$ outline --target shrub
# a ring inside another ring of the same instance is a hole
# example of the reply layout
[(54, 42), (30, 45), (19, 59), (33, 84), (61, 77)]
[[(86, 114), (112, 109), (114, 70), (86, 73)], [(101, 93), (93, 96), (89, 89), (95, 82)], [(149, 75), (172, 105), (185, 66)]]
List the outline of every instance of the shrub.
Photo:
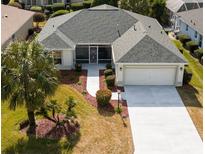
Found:
[(108, 69), (104, 71), (104, 73), (105, 77), (106, 77), (113, 74), (113, 73), (112, 69)]
[(65, 4), (63, 3), (54, 3), (52, 7), (54, 12), (55, 12), (59, 10), (65, 10)]
[(108, 63), (107, 65), (106, 63), (106, 69), (112, 69), (112, 64)]
[(21, 9), (22, 7), (22, 5), (18, 2), (12, 2), (7, 5), (11, 6), (16, 7)]
[(185, 67), (184, 71), (183, 84), (187, 84), (191, 81), (192, 75), (192, 73), (188, 67)]
[(41, 6), (33, 6), (29, 9), (32, 11), (37, 12), (43, 12), (43, 10)]
[(92, 3), (92, 1), (88, 0), (90, 1), (84, 1), (83, 4), (84, 8), (90, 8)]
[(82, 65), (80, 64), (75, 64), (75, 71), (80, 72), (82, 71)]
[(51, 18), (55, 17), (69, 13), (69, 11), (67, 10), (59, 10), (55, 12), (50, 16)]
[(192, 54), (194, 51), (194, 50), (198, 49), (198, 43), (195, 41), (190, 41), (186, 43), (186, 49), (188, 49)]
[(39, 27), (39, 22), (41, 22), (45, 21), (45, 15), (42, 13), (36, 13), (35, 15), (34, 13), (33, 20), (33, 21), (37, 23), (37, 27)]
[(200, 59), (198, 60), (200, 61), (203, 55), (203, 49), (201, 47), (200, 49), (194, 50), (194, 56), (195, 54), (196, 58)]
[(113, 87), (115, 84), (115, 76), (114, 75), (110, 75), (106, 77), (106, 81), (107, 87)]
[(45, 5), (45, 9), (46, 9), (50, 11), (54, 10), (53, 9), (53, 5)]
[(180, 34), (179, 33), (178, 38), (182, 43), (183, 45), (187, 44), (185, 43), (191, 40), (189, 36), (184, 34)]
[(84, 8), (83, 5), (83, 3), (72, 3), (71, 5), (71, 9), (74, 11), (79, 10)]
[(108, 104), (110, 101), (112, 94), (112, 92), (111, 91), (107, 89), (102, 89), (104, 90), (98, 90), (96, 94), (96, 98), (98, 103), (100, 106), (104, 106)]

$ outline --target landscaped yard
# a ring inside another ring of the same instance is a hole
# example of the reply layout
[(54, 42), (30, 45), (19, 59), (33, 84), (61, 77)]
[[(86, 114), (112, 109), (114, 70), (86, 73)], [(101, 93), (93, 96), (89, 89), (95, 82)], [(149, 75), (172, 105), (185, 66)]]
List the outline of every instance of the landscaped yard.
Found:
[(91, 154), (102, 153), (132, 153), (133, 148), (132, 145), (132, 138), (131, 134), (130, 129), (129, 119), (123, 119), (117, 114), (100, 114), (97, 109), (89, 104), (85, 99), (82, 94), (73, 88), (68, 85), (61, 84), (58, 88), (54, 97), (56, 99), (63, 105), (65, 100), (68, 96), (72, 96), (79, 101), (77, 105), (76, 104), (75, 110), (77, 114), (77, 118), (80, 124), (80, 133), (78, 137), (71, 139), (62, 138), (61, 140), (38, 139), (30, 138), (30, 139), (25, 135), (27, 134), (21, 133), (18, 129), (20, 121), (27, 119), (26, 110), (24, 107), (18, 107), (16, 111), (10, 111), (6, 102), (2, 103), (2, 151), (5, 153), (27, 153), (31, 154), (42, 153), (56, 153), (54, 154), (63, 153), (87, 153)]
[(183, 48), (181, 42), (177, 40), (173, 40), (173, 41), (178, 48), (182, 47), (183, 51), (183, 54), (186, 59), (188, 63), (188, 66), (192, 73), (192, 78), (188, 85), (185, 85), (182, 87), (177, 88), (178, 91), (189, 113), (192, 120), (195, 125), (200, 136), (203, 138), (203, 66), (199, 63), (198, 59), (195, 58), (191, 55), (190, 55), (189, 51)]

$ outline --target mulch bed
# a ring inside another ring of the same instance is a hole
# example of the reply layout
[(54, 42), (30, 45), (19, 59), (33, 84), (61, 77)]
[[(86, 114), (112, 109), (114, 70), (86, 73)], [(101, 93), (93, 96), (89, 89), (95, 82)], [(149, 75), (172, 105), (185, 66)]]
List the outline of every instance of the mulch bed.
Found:
[[(65, 123), (64, 126), (55, 126), (57, 125), (53, 122), (47, 119), (39, 119), (41, 120), (37, 120), (36, 123), (37, 126), (35, 130), (35, 136), (38, 138), (42, 138), (55, 139), (59, 139), (66, 136), (67, 137), (74, 133), (78, 131), (78, 127), (77, 129), (74, 125), (70, 125), (67, 123)], [(21, 129), (21, 132), (27, 132), (28, 128), (29, 127), (25, 127), (27, 128)], [(60, 118), (62, 121), (63, 117), (63, 116), (61, 116)]]
[[(108, 88), (105, 81), (104, 71), (106, 70), (101, 70), (99, 71), (100, 85), (100, 89), (107, 89)], [(115, 86), (111, 89), (109, 89), (113, 92), (117, 92), (117, 90), (121, 90), (119, 91), (124, 92), (124, 87), (116, 86)]]
[[(62, 70), (61, 73), (61, 82), (64, 84), (68, 84), (72, 87), (79, 91), (81, 93), (82, 93), (86, 100), (93, 106), (97, 108), (98, 108), (98, 105), (95, 97), (91, 96), (87, 91), (86, 89), (87, 81), (87, 70), (83, 70), (80, 72), (75, 72), (75, 70)], [(129, 116), (128, 113), (127, 104), (126, 100), (122, 100), (120, 103), (122, 108), (122, 113), (121, 113), (123, 117), (127, 117)], [(112, 100), (110, 104), (112, 105), (110, 105), (105, 108), (102, 108), (106, 111), (114, 112), (114, 108), (118, 107), (117, 106), (117, 100)], [(101, 84), (102, 79), (100, 79), (100, 89), (103, 89)], [(124, 91), (124, 88), (121, 88), (122, 92)], [(100, 78), (103, 78), (101, 77), (105, 75), (100, 75)], [(100, 70), (101, 73), (103, 73), (103, 70)], [(118, 88), (120, 87), (115, 87)], [(80, 81), (80, 85), (79, 83)], [(104, 88), (106, 88), (105, 86)], [(113, 90), (115, 90), (114, 88)], [(116, 90), (117, 92), (117, 89)]]

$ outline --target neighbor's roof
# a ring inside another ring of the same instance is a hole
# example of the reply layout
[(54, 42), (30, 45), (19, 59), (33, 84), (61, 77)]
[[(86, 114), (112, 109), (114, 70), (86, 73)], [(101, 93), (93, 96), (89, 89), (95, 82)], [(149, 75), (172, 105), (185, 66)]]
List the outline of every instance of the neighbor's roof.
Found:
[(203, 0), (167, 0), (166, 3), (166, 7), (170, 10), (175, 13), (183, 11), (185, 11), (198, 8), (203, 7)]
[(201, 7), (200, 9), (196, 9), (187, 11), (181, 12), (177, 14), (184, 23), (185, 23), (195, 30), (202, 35), (203, 35), (203, 10)]
[(6, 40), (9, 40), (15, 32), (19, 30), (29, 19), (33, 17), (34, 13), (35, 12), (28, 11), (14, 7), (2, 4), (1, 7), (1, 41), (1, 45), (2, 45), (8, 41)]
[[(91, 44), (93, 43), (98, 44), (102, 44), (104, 43), (113, 45), (113, 58), (115, 62), (121, 63), (141, 63), (146, 62), (155, 63), (185, 63), (183, 57), (178, 50), (172, 43), (157, 21), (155, 19), (114, 7), (107, 5), (102, 5), (96, 7), (75, 12), (64, 15), (54, 18), (50, 19), (45, 26), (40, 34), (38, 39), (46, 48), (51, 49), (62, 48), (66, 49), (70, 48), (74, 49), (77, 44)], [(60, 41), (63, 45), (56, 45), (59, 43), (54, 43), (56, 39), (56, 42)], [(142, 56), (146, 53), (145, 57)]]

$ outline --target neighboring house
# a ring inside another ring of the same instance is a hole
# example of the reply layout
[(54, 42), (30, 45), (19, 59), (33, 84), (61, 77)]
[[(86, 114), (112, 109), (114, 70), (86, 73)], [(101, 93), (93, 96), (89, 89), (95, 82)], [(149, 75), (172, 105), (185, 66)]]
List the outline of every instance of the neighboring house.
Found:
[(25, 40), (28, 35), (28, 30), (33, 27), (33, 18), (34, 12), (28, 11), (14, 7), (6, 5), (1, 5), (1, 16), (2, 14), (1, 21), (1, 45), (2, 49), (6, 47), (9, 43), (11, 41), (16, 39), (21, 40)]
[(168, 12), (170, 16), (170, 20), (172, 24), (172, 29), (175, 30), (176, 30), (176, 14), (179, 12), (186, 11), (199, 8), (203, 8), (203, 0), (167, 0), (166, 2), (166, 6), (168, 10)]
[(45, 46), (45, 48), (53, 54), (56, 63), (59, 69), (68, 69), (73, 67), (75, 63), (84, 63), (91, 64), (108, 63), (112, 62), (115, 66), (116, 81), (117, 85), (170, 85), (181, 86), (183, 78), (184, 66), (186, 62), (181, 54), (165, 33), (156, 19), (152, 18), (107, 5), (99, 6), (74, 12), (50, 19), (40, 33), (38, 39), (41, 44)]
[(71, 3), (75, 3), (82, 2), (83, 4), (83, 0), (20, 0), (21, 3), (24, 3), (26, 8), (28, 8), (32, 6), (37, 6), (35, 5), (39, 6), (52, 5), (54, 3), (64, 3), (66, 4)]
[(178, 15), (179, 31), (181, 33), (186, 34), (190, 36), (192, 40), (194, 40), (198, 42), (200, 47), (204, 46), (203, 45), (203, 10), (201, 7), (200, 9), (196, 9), (188, 11), (181, 12), (176, 15)]

